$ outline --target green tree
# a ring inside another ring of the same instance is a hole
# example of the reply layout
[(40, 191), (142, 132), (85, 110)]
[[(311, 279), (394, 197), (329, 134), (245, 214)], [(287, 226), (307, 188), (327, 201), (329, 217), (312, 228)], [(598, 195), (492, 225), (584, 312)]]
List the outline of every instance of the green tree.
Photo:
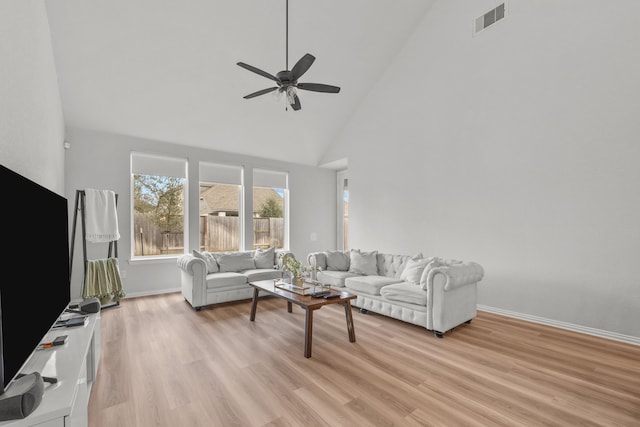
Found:
[(154, 223), (162, 230), (167, 231), (178, 232), (183, 230), (184, 204), (184, 179), (171, 177), (144, 175), (134, 175), (134, 207), (135, 211), (149, 215)]
[(280, 202), (273, 197), (270, 197), (263, 203), (261, 207), (259, 212), (259, 216), (263, 218), (283, 218), (283, 212), (282, 207)]

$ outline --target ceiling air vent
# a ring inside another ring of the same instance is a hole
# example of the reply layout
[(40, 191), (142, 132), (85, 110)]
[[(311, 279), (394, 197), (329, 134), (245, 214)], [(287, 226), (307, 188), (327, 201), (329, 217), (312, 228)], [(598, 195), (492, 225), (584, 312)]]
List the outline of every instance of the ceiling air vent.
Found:
[(506, 10), (504, 2), (495, 8), (487, 12), (483, 15), (475, 19), (474, 34), (476, 34), (505, 17), (505, 12)]

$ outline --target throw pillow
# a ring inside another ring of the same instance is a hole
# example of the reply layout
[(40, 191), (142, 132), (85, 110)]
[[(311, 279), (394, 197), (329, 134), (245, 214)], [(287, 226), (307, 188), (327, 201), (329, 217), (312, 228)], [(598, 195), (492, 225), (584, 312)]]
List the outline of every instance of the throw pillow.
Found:
[(395, 276), (396, 278), (400, 278), (409, 260), (418, 260), (423, 258), (423, 254), (420, 252), (418, 253), (417, 253), (413, 256), (411, 258), (407, 259), (397, 268)]
[(255, 268), (262, 269), (273, 269), (275, 262), (275, 247), (271, 247), (265, 250), (261, 249), (257, 249), (254, 254)]
[(327, 263), (327, 270), (336, 271), (348, 271), (350, 259), (349, 254), (347, 254), (342, 251), (328, 251), (325, 252)]
[(225, 253), (217, 256), (217, 260), (220, 268), (220, 272), (238, 272), (246, 270), (254, 269), (256, 268), (252, 252), (238, 252), (236, 253)]
[(359, 250), (355, 249), (350, 251), (350, 266), (348, 271), (351, 273), (367, 275), (377, 275), (377, 251), (366, 252), (362, 252)]
[(201, 252), (197, 250), (192, 251), (193, 256), (204, 260), (206, 265), (207, 270), (207, 274), (215, 273), (219, 271), (219, 267), (215, 258), (210, 252), (205, 251)]
[(419, 285), (421, 277), (425, 269), (434, 259), (432, 256), (431, 258), (421, 259), (415, 260), (413, 259), (409, 259), (400, 277), (401, 280), (414, 283), (414, 284)]

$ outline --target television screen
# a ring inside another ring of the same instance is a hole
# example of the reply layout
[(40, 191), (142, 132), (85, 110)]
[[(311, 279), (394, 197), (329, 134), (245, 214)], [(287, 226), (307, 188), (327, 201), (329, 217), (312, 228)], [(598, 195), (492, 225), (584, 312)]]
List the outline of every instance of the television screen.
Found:
[(2, 225), (5, 231), (1, 248), (3, 272), (0, 281), (0, 314), (2, 363), (0, 393), (4, 391), (18, 373), (30, 373), (21, 371), (24, 365), (49, 330), (67, 307), (70, 301), (69, 254), (69, 232), (67, 199), (5, 167), (0, 165), (0, 181), (3, 185)]

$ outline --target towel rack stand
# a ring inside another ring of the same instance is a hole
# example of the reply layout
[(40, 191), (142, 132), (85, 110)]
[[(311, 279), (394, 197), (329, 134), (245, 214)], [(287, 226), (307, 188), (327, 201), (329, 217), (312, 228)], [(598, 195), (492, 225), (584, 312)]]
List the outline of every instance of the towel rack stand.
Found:
[[(84, 290), (87, 273), (87, 265), (88, 261), (86, 239), (86, 204), (85, 199), (86, 195), (84, 190), (76, 190), (72, 233), (70, 245), (69, 270), (69, 280), (71, 281), (74, 253), (75, 240), (77, 225), (78, 213), (80, 212), (81, 227), (82, 235), (83, 257), (83, 276), (82, 285)], [(118, 258), (117, 241), (113, 240), (108, 243), (108, 252), (107, 257), (112, 259), (112, 252), (114, 258)], [(113, 303), (101, 307), (106, 308), (119, 305), (119, 301)], [(118, 196), (116, 192), (115, 197), (115, 203), (117, 208)]]

